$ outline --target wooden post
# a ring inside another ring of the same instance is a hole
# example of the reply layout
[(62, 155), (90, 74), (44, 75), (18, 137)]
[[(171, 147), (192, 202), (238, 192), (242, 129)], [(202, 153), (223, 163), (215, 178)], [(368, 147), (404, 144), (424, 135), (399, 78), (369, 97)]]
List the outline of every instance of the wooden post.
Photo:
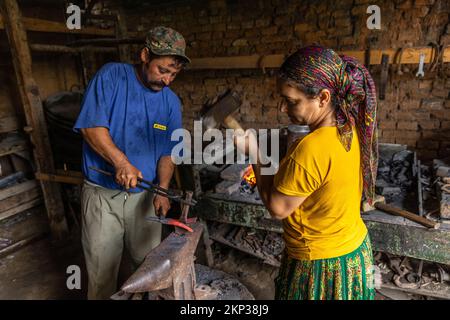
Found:
[[(34, 147), (33, 152), (36, 163), (37, 170), (41, 172), (53, 174), (55, 171), (53, 157), (48, 135), (43, 109), (38, 87), (33, 77), (31, 55), (26, 32), (21, 19), (21, 14), (18, 5), (17, 0), (2, 0), (0, 8), (9, 42), (21, 100), (24, 110), (27, 124), (29, 128), (31, 141)], [(47, 181), (40, 181), (51, 229), (52, 235), (55, 240), (64, 239), (68, 232), (68, 228), (64, 212), (60, 185), (56, 183)]]
[[(122, 39), (127, 38), (128, 34), (127, 29), (126, 22), (124, 17), (125, 15), (122, 9), (119, 9), (119, 13), (117, 14), (116, 27), (116, 34), (117, 38)], [(120, 61), (126, 63), (132, 63), (130, 55), (130, 46), (125, 44), (122, 44), (118, 46)]]

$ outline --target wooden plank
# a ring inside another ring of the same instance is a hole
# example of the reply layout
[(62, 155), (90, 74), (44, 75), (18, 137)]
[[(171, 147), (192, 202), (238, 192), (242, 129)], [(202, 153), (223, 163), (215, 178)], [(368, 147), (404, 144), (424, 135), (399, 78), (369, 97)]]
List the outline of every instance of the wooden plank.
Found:
[(48, 234), (48, 232), (41, 232), (24, 239), (16, 242), (11, 245), (0, 250), (0, 257), (3, 257), (8, 255), (29, 244), (35, 241), (45, 238)]
[(37, 179), (41, 181), (50, 181), (63, 183), (79, 185), (83, 183), (84, 179), (80, 177), (65, 175), (49, 174), (37, 172), (35, 173), (36, 179)]
[[(33, 189), (39, 189), (39, 185), (38, 181), (34, 180), (30, 180), (19, 184), (14, 185), (10, 187), (2, 189), (0, 189), (0, 201), (21, 193), (26, 192)], [(2, 205), (4, 204), (0, 204), (0, 208)]]
[[(27, 124), (31, 129), (31, 141), (34, 146), (33, 151), (36, 163), (37, 171), (47, 172), (51, 174), (55, 172), (53, 156), (49, 140), (42, 103), (39, 93), (39, 89), (33, 77), (31, 55), (28, 43), (27, 34), (21, 18), (21, 14), (16, 0), (5, 0), (0, 3), (1, 12), (11, 51), (12, 58), (18, 84), (18, 89), (24, 110)], [(56, 239), (62, 239), (66, 237), (68, 233), (68, 228), (66, 219), (64, 213), (64, 209), (60, 187), (57, 183), (41, 181), (41, 185), (48, 216), (53, 237)]]
[[(123, 9), (119, 9), (119, 11), (117, 15), (116, 30), (117, 38), (127, 38), (128, 34), (127, 29), (125, 18), (125, 14)], [(131, 63), (130, 50), (130, 46), (125, 44), (123, 45), (119, 45), (119, 53), (120, 61), (123, 62), (127, 63)]]
[(440, 227), (440, 223), (438, 223), (434, 221), (417, 215), (411, 212), (382, 203), (375, 203), (375, 208), (382, 211), (392, 214), (396, 215), (401, 216), (408, 219), (430, 228), (438, 229)]
[[(74, 29), (72, 30), (68, 29), (65, 22), (64, 23), (53, 21), (41, 19), (23, 17), (22, 22), (26, 30), (29, 31), (39, 32), (54, 33), (78, 34), (85, 35), (108, 36), (115, 37), (115, 29), (102, 29), (91, 27), (81, 27), (81, 29)], [(3, 12), (0, 18), (0, 30), (5, 29), (5, 22), (3, 18)]]
[(35, 207), (39, 205), (43, 202), (43, 198), (38, 198), (31, 201), (6, 211), (0, 213), (0, 221), (5, 219), (22, 212), (28, 209)]
[(17, 193), (10, 196), (4, 199), (0, 202), (0, 213), (14, 208), (23, 204), (41, 197), (42, 192), (41, 191), (38, 185), (33, 188), (31, 188), (23, 192)]
[[(192, 63), (188, 65), (188, 69), (238, 69), (269, 68), (279, 68), (285, 59), (285, 55), (279, 54), (274, 54), (272, 55), (256, 55), (246, 56), (224, 57), (209, 57), (192, 59)], [(429, 63), (432, 61), (434, 53), (432, 47), (417, 47), (413, 48), (405, 48), (401, 58), (401, 64), (415, 64), (419, 62), (420, 53), (425, 53), (425, 63)], [(381, 58), (383, 54), (389, 54), (389, 64), (398, 63), (398, 61), (393, 61), (397, 51), (397, 49), (387, 49), (383, 50), (370, 50), (370, 65), (377, 65), (381, 64)], [(363, 64), (366, 51), (360, 50), (354, 50), (352, 51), (337, 51), (337, 53), (347, 55), (356, 58)], [(450, 62), (450, 45), (444, 48), (443, 57), (443, 62)]]
[(107, 47), (102, 47), (86, 46), (74, 48), (62, 45), (57, 45), (37, 44), (30, 44), (30, 50), (38, 52), (52, 52), (59, 53), (78, 54), (81, 52), (89, 51), (94, 52), (114, 53), (117, 52), (117, 49), (112, 47), (111, 48)]
[(57, 169), (56, 172), (59, 175), (75, 177), (83, 178), (84, 176), (82, 172), (81, 171), (65, 170)]
[(18, 120), (15, 116), (12, 116), (8, 117), (0, 118), (0, 133), (5, 133), (18, 130), (20, 129), (20, 124)]
[(21, 180), (25, 178), (24, 172), (15, 172), (13, 173), (8, 175), (0, 178), (0, 188), (5, 188), (17, 183)]

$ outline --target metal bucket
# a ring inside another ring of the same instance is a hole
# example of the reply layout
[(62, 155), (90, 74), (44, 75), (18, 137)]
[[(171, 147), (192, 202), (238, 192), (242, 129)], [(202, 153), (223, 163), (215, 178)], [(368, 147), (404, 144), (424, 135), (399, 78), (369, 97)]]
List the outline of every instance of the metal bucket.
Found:
[(310, 129), (308, 125), (292, 125), (294, 124), (287, 126), (287, 149), (288, 147), (289, 149), (292, 144), (300, 139), (304, 138), (306, 135), (310, 133)]

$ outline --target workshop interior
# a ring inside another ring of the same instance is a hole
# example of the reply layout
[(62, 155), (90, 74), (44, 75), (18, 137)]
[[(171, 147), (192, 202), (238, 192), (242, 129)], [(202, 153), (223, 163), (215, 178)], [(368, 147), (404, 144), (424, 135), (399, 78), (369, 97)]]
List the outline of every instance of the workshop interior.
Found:
[[(0, 300), (262, 300), (295, 299), (444, 300), (450, 299), (450, 2), (446, 0), (322, 0), (196, 0), (0, 0)], [(326, 292), (351, 273), (312, 268), (308, 265), (331, 260), (370, 268), (374, 288), (365, 289), (369, 280), (352, 275), (353, 292)], [(237, 138), (257, 136), (257, 160), (251, 157), (252, 148), (240, 152)], [(370, 242), (361, 260), (350, 260), (363, 241)], [(316, 292), (310, 296), (308, 282), (317, 283)], [(269, 158), (276, 170), (265, 175)], [(291, 266), (305, 258), (303, 268)], [(293, 102), (293, 95), (306, 97)]]

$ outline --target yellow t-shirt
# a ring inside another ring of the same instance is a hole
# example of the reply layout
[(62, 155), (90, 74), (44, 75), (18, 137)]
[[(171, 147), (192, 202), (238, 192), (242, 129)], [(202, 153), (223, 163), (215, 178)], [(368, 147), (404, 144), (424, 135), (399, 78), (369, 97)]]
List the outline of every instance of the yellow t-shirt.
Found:
[(362, 193), (362, 176), (360, 166), (360, 149), (357, 134), (353, 129), (353, 137), (350, 151), (346, 152), (339, 139), (337, 127), (322, 127), (315, 130), (289, 149), (285, 158), (281, 161), (279, 170), (274, 178), (274, 186), (281, 193), (292, 196), (307, 197), (300, 207), (295, 210), (289, 217), (283, 220), (284, 238), (288, 255), (298, 260), (311, 260), (333, 258), (352, 252), (360, 246), (367, 234), (367, 229), (360, 215), (360, 204)]

